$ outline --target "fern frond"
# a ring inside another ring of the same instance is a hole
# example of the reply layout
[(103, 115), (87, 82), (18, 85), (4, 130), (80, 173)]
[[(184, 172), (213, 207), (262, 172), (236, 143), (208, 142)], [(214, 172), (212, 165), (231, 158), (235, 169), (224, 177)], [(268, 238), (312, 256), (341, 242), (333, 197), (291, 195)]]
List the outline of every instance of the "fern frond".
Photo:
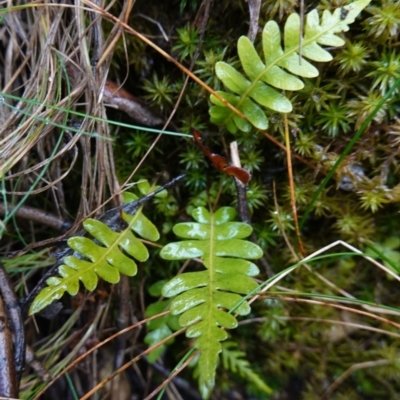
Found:
[(225, 369), (229, 370), (245, 379), (250, 382), (256, 387), (260, 390), (268, 394), (272, 394), (272, 389), (252, 370), (248, 360), (245, 353), (237, 349), (237, 344), (234, 342), (228, 341), (223, 343), (222, 348), (222, 364)]
[[(152, 222), (144, 216), (141, 208), (133, 215), (121, 211), (120, 217), (128, 225), (120, 232), (116, 232), (111, 229), (103, 222), (89, 218), (83, 222), (83, 227), (95, 240), (80, 236), (72, 237), (67, 241), (68, 246), (75, 251), (74, 255), (65, 257), (58, 271), (59, 276), (49, 277), (46, 282), (48, 286), (42, 289), (33, 302), (29, 311), (30, 315), (36, 313), (56, 300), (60, 299), (66, 291), (71, 295), (75, 295), (79, 289), (80, 280), (88, 291), (93, 291), (97, 286), (99, 277), (108, 282), (114, 284), (118, 282), (121, 274), (132, 276), (137, 274), (137, 266), (133, 258), (142, 262), (147, 260), (149, 255), (148, 250), (134, 234), (135, 233), (148, 240), (156, 242), (159, 238), (159, 232)], [(137, 200), (137, 196), (131, 193), (126, 193), (124, 199), (128, 202)], [(142, 193), (151, 188), (149, 184), (144, 183), (138, 187)]]
[[(215, 379), (215, 372), (221, 347), (221, 342), (227, 338), (226, 329), (231, 329), (237, 327), (237, 321), (235, 317), (227, 312), (239, 303), (242, 299), (242, 295), (246, 295), (257, 287), (256, 282), (250, 277), (259, 273), (257, 266), (243, 258), (256, 259), (262, 257), (262, 250), (256, 245), (243, 239), (251, 235), (252, 229), (249, 225), (239, 222), (231, 222), (236, 214), (234, 208), (225, 207), (210, 215), (205, 208), (199, 207), (193, 211), (193, 217), (197, 222), (177, 224), (174, 228), (174, 233), (178, 236), (189, 240), (168, 244), (161, 250), (161, 257), (168, 260), (190, 259), (199, 257), (203, 260), (206, 271), (184, 273), (175, 277), (164, 286), (162, 294), (166, 297), (174, 297), (171, 303), (171, 314), (180, 315), (179, 322), (182, 327), (188, 327), (186, 334), (188, 338), (196, 338), (195, 347), (200, 350), (199, 366), (200, 376), (199, 381), (202, 394), (204, 398), (208, 397), (214, 385)], [(250, 311), (249, 305), (245, 302), (234, 310), (238, 315), (247, 315)]]
[(301, 39), (301, 56), (299, 55), (300, 41), (300, 16), (296, 13), (291, 14), (286, 21), (283, 38), (284, 49), (281, 44), (282, 39), (278, 24), (274, 21), (267, 22), (262, 33), (262, 44), (265, 63), (259, 56), (252, 42), (245, 36), (240, 37), (238, 41), (238, 53), (245, 75), (241, 73), (225, 62), (217, 62), (216, 67), (216, 75), (232, 93), (218, 91), (217, 94), (233, 105), (246, 116), (248, 122), (235, 114), (221, 101), (216, 96), (211, 95), (210, 100), (215, 105), (210, 108), (211, 122), (220, 125), (225, 125), (230, 132), (235, 133), (238, 129), (245, 132), (250, 131), (251, 125), (264, 131), (268, 126), (268, 121), (262, 106), (283, 113), (289, 113), (292, 109), (292, 105), (288, 98), (275, 89), (297, 91), (304, 87), (303, 81), (299, 77), (310, 78), (318, 76), (318, 70), (304, 58), (318, 62), (327, 62), (333, 59), (331, 54), (320, 46), (322, 45), (336, 47), (344, 45), (345, 41), (335, 34), (349, 30), (348, 24), (353, 23), (358, 14), (369, 4), (370, 0), (359, 0), (332, 12), (325, 10), (320, 21), (317, 10), (311, 11), (307, 16), (305, 24), (304, 35)]

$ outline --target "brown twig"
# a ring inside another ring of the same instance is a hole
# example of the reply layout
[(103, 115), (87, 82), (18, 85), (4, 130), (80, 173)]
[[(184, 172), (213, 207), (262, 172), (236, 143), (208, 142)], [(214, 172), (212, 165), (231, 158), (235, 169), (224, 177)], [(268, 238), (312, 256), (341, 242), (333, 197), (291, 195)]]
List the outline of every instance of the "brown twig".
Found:
[(15, 293), (13, 285), (2, 263), (0, 263), (0, 290), (6, 310), (6, 312), (9, 324), (12, 330), (14, 347), (14, 356), (15, 370), (17, 374), (17, 382), (18, 386), (25, 364), (25, 343), (24, 322), (22, 316), (21, 309), (18, 302), (18, 299)]
[(293, 175), (292, 160), (290, 144), (289, 131), (287, 116), (285, 113), (284, 117), (285, 135), (286, 146), (287, 152), (286, 156), (287, 160), (288, 175), (289, 179), (290, 195), (292, 209), (292, 213), (295, 226), (296, 235), (298, 240), (299, 249), (304, 258), (306, 255), (302, 241), (299, 227), (297, 211), (296, 203), (294, 182)]
[[(71, 222), (63, 220), (63, 219), (55, 215), (33, 207), (22, 205), (24, 206), (19, 207), (15, 213), (15, 216), (21, 218), (40, 223), (60, 231), (65, 231), (69, 230), (72, 226)], [(9, 212), (14, 210), (14, 207), (9, 205), (6, 207), (4, 203), (0, 203), (0, 215), (4, 215)]]
[(136, 121), (148, 126), (156, 126), (162, 124), (163, 120), (152, 113), (142, 101), (108, 79), (104, 87), (103, 100), (110, 105), (118, 109), (123, 111), (133, 119)]
[(11, 331), (4, 303), (2, 298), (0, 295), (0, 396), (7, 398), (11, 397), (16, 398), (18, 397), (18, 387), (13, 350), (12, 331)]

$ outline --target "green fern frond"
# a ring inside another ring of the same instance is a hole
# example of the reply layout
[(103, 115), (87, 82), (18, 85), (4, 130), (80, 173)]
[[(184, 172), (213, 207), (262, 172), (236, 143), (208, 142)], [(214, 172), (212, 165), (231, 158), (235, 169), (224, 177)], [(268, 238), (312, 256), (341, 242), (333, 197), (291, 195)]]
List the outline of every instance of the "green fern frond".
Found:
[[(304, 58), (317, 62), (327, 62), (332, 60), (332, 55), (321, 45), (336, 47), (345, 45), (345, 41), (335, 34), (349, 30), (348, 25), (352, 23), (361, 11), (369, 4), (370, 0), (359, 0), (332, 12), (325, 10), (320, 21), (317, 10), (313, 10), (307, 15), (304, 33), (300, 41), (300, 16), (296, 13), (291, 14), (286, 21), (283, 38), (284, 49), (281, 44), (282, 39), (279, 25), (274, 21), (270, 21), (265, 25), (262, 35), (262, 44), (265, 63), (261, 59), (252, 42), (245, 36), (240, 37), (238, 41), (238, 53), (245, 75), (238, 71), (229, 64), (222, 62), (216, 63), (216, 75), (232, 93), (217, 91), (218, 95), (233, 105), (246, 116), (248, 122), (235, 114), (220, 100), (212, 94), (210, 100), (214, 105), (209, 110), (212, 122), (219, 125), (225, 125), (230, 132), (235, 133), (238, 129), (245, 132), (250, 131), (251, 125), (264, 131), (268, 126), (268, 121), (264, 111), (260, 106), (282, 113), (292, 112), (292, 105), (288, 98), (275, 89), (297, 91), (304, 87), (303, 81), (297, 77), (313, 78), (319, 75), (318, 69)], [(299, 54), (301, 46), (301, 57)]]
[[(30, 315), (38, 312), (56, 300), (60, 299), (66, 291), (72, 296), (78, 293), (80, 280), (88, 291), (93, 291), (97, 286), (99, 277), (108, 282), (114, 284), (119, 281), (121, 273), (128, 276), (134, 276), (137, 272), (137, 266), (133, 258), (142, 262), (148, 259), (149, 254), (147, 249), (140, 240), (136, 238), (135, 233), (148, 240), (156, 242), (159, 238), (159, 232), (152, 222), (143, 215), (141, 207), (133, 216), (122, 211), (120, 217), (128, 225), (120, 232), (116, 232), (111, 229), (103, 222), (89, 218), (83, 222), (83, 227), (95, 240), (80, 236), (72, 237), (67, 241), (69, 247), (75, 251), (74, 255), (65, 257), (58, 271), (59, 276), (49, 277), (46, 282), (48, 286), (42, 289), (33, 302), (29, 311)], [(147, 181), (139, 184), (139, 191), (144, 194), (148, 193), (150, 186)], [(125, 201), (129, 202), (137, 200), (137, 196), (131, 193), (125, 193)]]
[(223, 343), (222, 348), (222, 364), (225, 369), (229, 370), (245, 379), (250, 382), (256, 387), (260, 390), (268, 394), (272, 394), (272, 389), (252, 370), (244, 352), (237, 349), (237, 344), (234, 342), (228, 341)]
[[(237, 327), (237, 319), (226, 311), (236, 306), (242, 299), (242, 295), (246, 295), (257, 287), (256, 282), (249, 277), (259, 273), (257, 266), (243, 258), (256, 259), (262, 257), (262, 250), (256, 245), (243, 239), (251, 235), (252, 229), (248, 224), (232, 221), (236, 214), (233, 208), (223, 207), (211, 215), (205, 208), (199, 207), (192, 214), (196, 222), (177, 224), (174, 228), (174, 233), (178, 236), (189, 240), (168, 244), (161, 250), (161, 257), (168, 260), (190, 259), (199, 257), (203, 260), (206, 271), (184, 273), (175, 277), (164, 286), (162, 294), (166, 297), (174, 297), (171, 303), (171, 314), (180, 315), (179, 322), (182, 327), (188, 327), (186, 334), (188, 338), (196, 338), (195, 347), (200, 350), (199, 367), (200, 375), (199, 382), (201, 391), (204, 398), (208, 397), (214, 385), (218, 356), (221, 351), (221, 342), (227, 338), (226, 329), (231, 329)], [(247, 315), (250, 311), (249, 305), (245, 302), (234, 310), (238, 315)]]

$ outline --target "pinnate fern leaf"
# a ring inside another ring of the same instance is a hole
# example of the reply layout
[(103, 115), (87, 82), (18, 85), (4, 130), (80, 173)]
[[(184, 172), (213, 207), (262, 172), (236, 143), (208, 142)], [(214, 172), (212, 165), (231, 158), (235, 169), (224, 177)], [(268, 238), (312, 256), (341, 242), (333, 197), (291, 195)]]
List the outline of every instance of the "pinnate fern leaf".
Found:
[[(33, 302), (29, 311), (30, 315), (36, 313), (56, 300), (60, 299), (65, 292), (75, 296), (79, 289), (80, 280), (88, 291), (92, 291), (97, 287), (98, 277), (114, 285), (119, 281), (121, 273), (130, 277), (137, 273), (137, 266), (133, 258), (142, 262), (148, 259), (149, 254), (147, 249), (140, 240), (136, 238), (135, 233), (148, 240), (156, 242), (159, 238), (159, 232), (152, 222), (144, 216), (140, 208), (133, 216), (122, 211), (120, 216), (128, 226), (120, 232), (116, 232), (111, 229), (103, 222), (89, 218), (83, 222), (83, 227), (95, 240), (81, 236), (71, 237), (67, 242), (69, 247), (75, 251), (74, 255), (65, 257), (58, 271), (59, 276), (49, 277), (46, 282), (48, 286), (41, 290)], [(125, 193), (125, 202), (135, 201), (138, 197), (131, 193)], [(143, 193), (146, 188), (150, 189), (149, 185), (143, 184), (138, 189)]]
[(249, 362), (247, 358), (245, 353), (237, 348), (238, 347), (236, 343), (231, 341), (223, 342), (222, 351), (222, 364), (225, 369), (231, 371), (236, 374), (238, 374), (243, 378), (252, 383), (257, 388), (265, 393), (270, 394), (272, 393), (272, 389), (265, 383), (257, 373), (252, 370)]
[[(167, 244), (161, 251), (161, 257), (170, 260), (188, 259), (200, 257), (204, 261), (205, 271), (191, 272), (184, 273), (175, 277), (165, 285), (162, 292), (165, 297), (174, 297), (170, 307), (172, 315), (180, 315), (179, 322), (182, 327), (188, 327), (186, 334), (188, 338), (197, 338), (194, 346), (200, 350), (199, 366), (200, 376), (199, 381), (202, 394), (204, 398), (208, 397), (214, 385), (216, 368), (221, 347), (221, 342), (227, 338), (226, 329), (231, 329), (237, 327), (237, 320), (233, 315), (227, 312), (239, 303), (242, 299), (242, 295), (246, 295), (256, 288), (258, 284), (250, 277), (259, 274), (258, 267), (246, 259), (259, 259), (262, 255), (262, 250), (255, 244), (243, 239), (251, 235), (252, 229), (248, 224), (232, 221), (236, 214), (234, 209), (227, 207), (222, 208), (211, 215), (206, 209), (199, 207), (193, 211), (194, 222), (177, 224), (174, 228), (174, 233), (178, 236), (188, 240)], [(234, 310), (238, 315), (247, 315), (250, 311), (249, 305), (244, 302)]]
[(358, 14), (368, 5), (371, 0), (359, 0), (332, 12), (324, 10), (321, 20), (316, 9), (307, 14), (304, 31), (304, 35), (301, 39), (301, 56), (299, 55), (300, 41), (300, 17), (296, 12), (289, 16), (284, 27), (283, 46), (280, 29), (276, 21), (270, 21), (265, 25), (262, 35), (262, 47), (264, 55), (264, 62), (260, 57), (252, 42), (245, 36), (239, 38), (237, 48), (244, 74), (238, 71), (226, 62), (218, 62), (216, 66), (216, 74), (230, 92), (218, 91), (218, 95), (234, 106), (246, 116), (247, 121), (235, 114), (221, 101), (215, 95), (211, 95), (210, 100), (214, 104), (210, 109), (211, 122), (220, 125), (225, 125), (230, 132), (235, 133), (238, 129), (245, 132), (250, 131), (252, 125), (258, 129), (265, 130), (268, 126), (268, 121), (262, 106), (281, 113), (289, 113), (292, 109), (292, 105), (289, 99), (276, 89), (294, 91), (301, 90), (304, 86), (304, 82), (298, 77), (311, 78), (318, 76), (318, 70), (306, 59), (317, 62), (327, 62), (332, 60), (332, 55), (320, 46), (329, 46), (336, 47), (344, 45), (344, 40), (335, 34), (349, 30), (348, 24), (353, 23)]

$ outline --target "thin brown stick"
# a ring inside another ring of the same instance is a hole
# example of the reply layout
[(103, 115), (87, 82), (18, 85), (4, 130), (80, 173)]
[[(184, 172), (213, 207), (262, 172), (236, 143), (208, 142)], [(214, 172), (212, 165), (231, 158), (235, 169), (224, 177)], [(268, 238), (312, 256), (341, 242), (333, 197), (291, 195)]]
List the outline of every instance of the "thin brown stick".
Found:
[(13, 347), (12, 335), (4, 303), (2, 298), (0, 295), (0, 396), (18, 398), (18, 386), (14, 360)]
[(20, 306), (12, 283), (2, 263), (0, 263), (0, 290), (6, 309), (7, 319), (12, 330), (12, 334), (14, 347), (14, 356), (15, 370), (17, 374), (17, 391), (25, 363), (25, 342), (24, 323)]
[(293, 175), (291, 152), (290, 143), (288, 122), (286, 113), (284, 114), (285, 136), (287, 156), (287, 164), (289, 181), (292, 212), (293, 217), (295, 226), (295, 230), (298, 241), (299, 249), (304, 258), (306, 256), (301, 237), (298, 220), (297, 210), (296, 203), (294, 182)]
[[(51, 213), (32, 207), (23, 205), (15, 212), (15, 216), (21, 218), (40, 223), (60, 231), (65, 231), (71, 228), (71, 223)], [(9, 205), (6, 207), (4, 203), (0, 203), (0, 215), (4, 215), (14, 209), (14, 207)]]

